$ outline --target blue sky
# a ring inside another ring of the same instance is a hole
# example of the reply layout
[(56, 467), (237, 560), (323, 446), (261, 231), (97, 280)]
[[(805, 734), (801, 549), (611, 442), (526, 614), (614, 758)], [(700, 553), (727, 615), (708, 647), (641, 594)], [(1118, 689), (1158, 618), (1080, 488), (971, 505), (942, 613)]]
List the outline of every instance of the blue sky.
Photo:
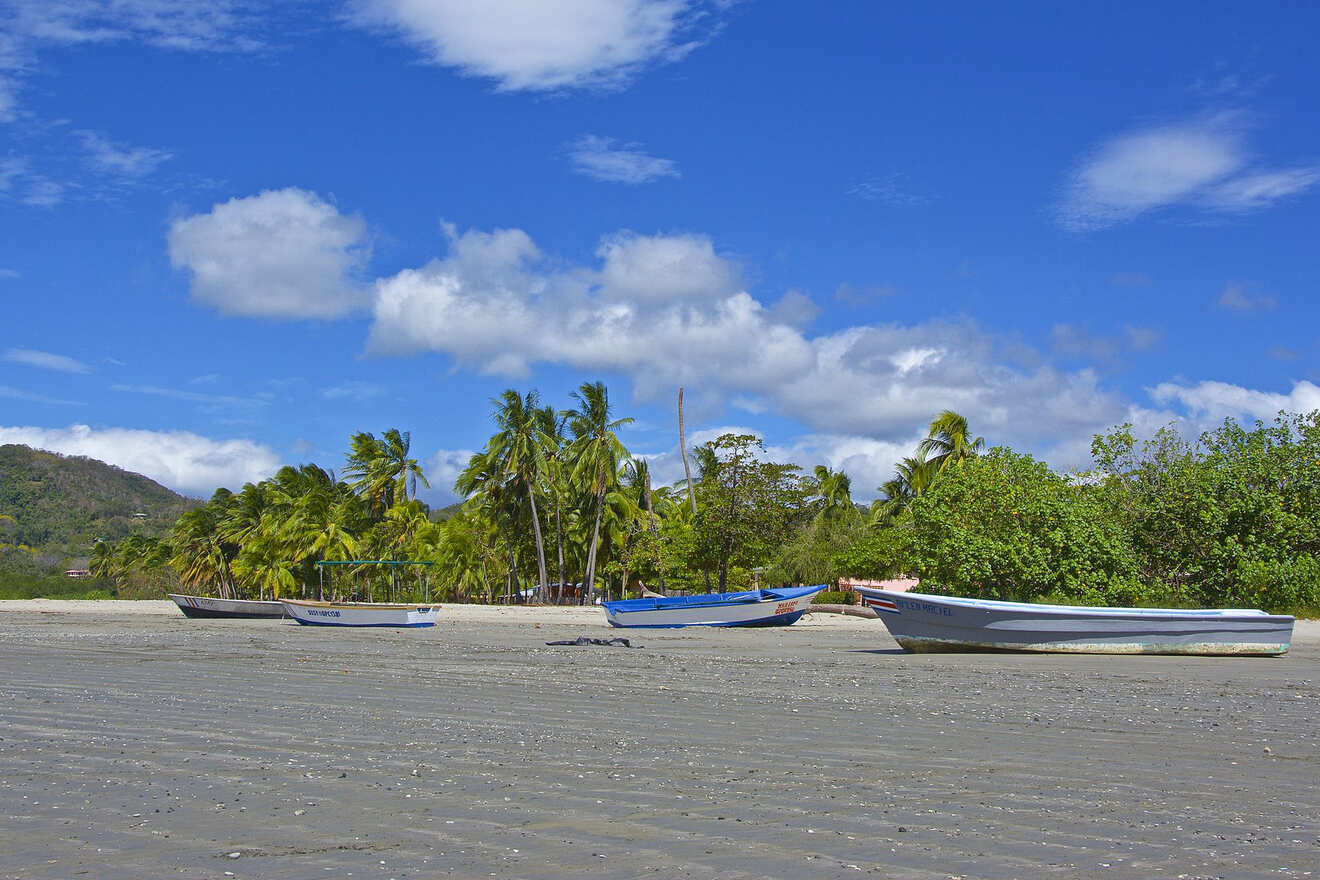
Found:
[(1147, 433), (1170, 421), (1190, 433), (1228, 417), (1252, 419), (1320, 407), (1316, 240), (1320, 222), (1320, 72), (1311, 43), (1320, 13), (1304, 4), (1170, 4), (1123, 15), (1058, 4), (895, 9), (885, 4), (677, 0), (361, 0), (347, 2), (0, 0), (0, 440), (102, 458), (196, 495), (266, 476), (284, 462), (339, 466), (351, 432), (407, 429), (443, 503), (457, 467), (490, 435), (490, 398), (511, 386), (563, 407), (581, 381), (605, 380), (619, 414), (637, 418), (623, 439), (667, 480), (679, 476), (674, 398), (683, 385), (691, 441), (734, 427), (760, 433), (775, 456), (848, 470), (858, 498), (869, 498), (942, 408), (959, 410), (987, 440), (1034, 452), (1061, 469), (1086, 465), (1091, 435), (1126, 421)]

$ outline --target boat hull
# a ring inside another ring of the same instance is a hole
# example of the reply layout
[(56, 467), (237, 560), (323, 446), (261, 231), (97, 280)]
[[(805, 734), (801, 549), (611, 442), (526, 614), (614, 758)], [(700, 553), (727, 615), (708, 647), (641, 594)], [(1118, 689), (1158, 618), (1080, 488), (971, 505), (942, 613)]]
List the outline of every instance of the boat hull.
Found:
[(793, 624), (806, 612), (812, 600), (824, 587), (816, 586), (779, 590), (764, 590), (739, 593), (615, 601), (603, 603), (607, 621), (611, 626), (625, 628), (675, 628), (693, 626), (734, 627), (786, 626)]
[(186, 617), (209, 619), (283, 619), (286, 615), (282, 602), (275, 601), (237, 600), (174, 594), (168, 594)]
[(1255, 610), (1208, 610), (1101, 608), (1001, 602), (857, 588), (865, 604), (875, 610), (901, 648), (913, 653), (987, 651), (1117, 654), (1242, 655), (1280, 655), (1289, 650), (1294, 620), (1291, 616), (1271, 615)]
[(315, 626), (415, 628), (434, 626), (439, 612), (439, 607), (434, 605), (401, 605), (370, 603), (344, 603), (310, 602), (298, 600), (283, 600), (284, 608), (288, 615), (302, 625)]

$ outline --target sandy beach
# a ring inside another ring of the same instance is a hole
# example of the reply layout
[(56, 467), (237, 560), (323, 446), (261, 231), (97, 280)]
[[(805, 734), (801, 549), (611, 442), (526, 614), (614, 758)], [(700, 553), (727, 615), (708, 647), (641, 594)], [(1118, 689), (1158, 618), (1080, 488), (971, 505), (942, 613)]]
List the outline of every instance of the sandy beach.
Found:
[[(438, 627), (411, 631), (302, 628), (286, 621), (189, 621), (170, 602), (32, 602), (0, 602), (0, 813), (0, 878), (91, 878), (759, 877), (1308, 877), (1320, 869), (1320, 624), (1299, 622), (1291, 653), (1281, 658), (1217, 658), (902, 654), (879, 622), (812, 614), (793, 627), (767, 630), (609, 630), (599, 610), (445, 606)], [(544, 642), (581, 636), (630, 638), (640, 649), (547, 646)]]

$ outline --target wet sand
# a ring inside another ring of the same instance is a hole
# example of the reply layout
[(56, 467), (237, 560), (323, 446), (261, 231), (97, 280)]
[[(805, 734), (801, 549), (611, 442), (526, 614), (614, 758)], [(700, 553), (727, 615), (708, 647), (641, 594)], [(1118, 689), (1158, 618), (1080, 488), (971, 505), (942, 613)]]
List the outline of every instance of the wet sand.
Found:
[[(288, 622), (188, 621), (167, 603), (95, 603), (91, 606), (0, 602), (0, 878), (76, 878), (760, 877), (1300, 877), (1320, 875), (1320, 625), (1299, 623), (1291, 653), (1276, 659), (902, 654), (879, 622), (813, 615), (791, 628), (768, 630), (609, 630), (596, 609), (445, 609), (437, 628), (409, 631), (302, 628)], [(546, 640), (626, 635), (643, 649), (547, 647)]]

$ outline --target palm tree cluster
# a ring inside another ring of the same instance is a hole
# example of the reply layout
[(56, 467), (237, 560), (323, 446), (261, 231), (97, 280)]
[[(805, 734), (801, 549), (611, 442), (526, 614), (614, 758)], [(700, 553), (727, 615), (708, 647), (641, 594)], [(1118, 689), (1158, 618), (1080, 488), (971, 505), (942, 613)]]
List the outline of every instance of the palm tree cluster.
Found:
[[(819, 465), (811, 476), (781, 473), (781, 493), (768, 502), (784, 507), (773, 534), (749, 535), (765, 521), (748, 510), (740, 534), (743, 547), (709, 539), (716, 507), (729, 499), (722, 480), (731, 465), (721, 438), (690, 450), (696, 473), (670, 486), (654, 486), (649, 461), (629, 453), (617, 433), (633, 419), (615, 417), (605, 385), (595, 382), (582, 384), (571, 396), (572, 407), (560, 411), (542, 402), (538, 393), (509, 389), (492, 402), (496, 432), (459, 475), (455, 489), (466, 498), (458, 514), (440, 526), (439, 570), (458, 580), (467, 595), (534, 597), (542, 602), (589, 602), (597, 595), (620, 596), (648, 589), (662, 592), (711, 590), (716, 571), (727, 585), (750, 587), (754, 571), (765, 571), (765, 582), (833, 578), (831, 559), (836, 542), (850, 540), (866, 522), (850, 495), (851, 484), (846, 474)], [(763, 463), (765, 468), (796, 472), (796, 468)], [(728, 526), (726, 511), (721, 511), (721, 524)]]
[[(942, 472), (984, 448), (957, 413), (943, 412), (932, 422), (928, 437), (885, 486), (869, 520), (851, 497), (851, 481), (845, 473), (820, 464), (805, 474), (793, 465), (771, 463), (755, 435), (726, 435), (688, 450), (694, 467), (673, 486), (654, 486), (648, 459), (630, 454), (618, 434), (633, 419), (616, 417), (605, 384), (587, 381), (571, 394), (568, 409), (543, 403), (538, 392), (509, 389), (491, 401), (494, 432), (458, 475), (454, 487), (462, 503), (434, 512), (416, 498), (418, 486), (430, 487), (406, 431), (352, 434), (341, 476), (314, 464), (284, 467), (267, 480), (215, 493), (208, 502), (182, 515), (162, 541), (135, 536), (115, 546), (97, 545), (90, 564), (94, 575), (114, 578), (167, 561), (185, 588), (232, 598), (298, 596), (421, 598), (424, 582), (432, 599), (457, 601), (591, 602), (598, 596), (634, 595), (643, 590), (695, 592), (781, 583), (820, 583), (856, 573), (845, 551), (903, 519), (903, 512)], [(394, 562), (425, 563), (430, 579), (411, 578)]]
[[(416, 484), (429, 485), (416, 459), (410, 457), (410, 434), (390, 428), (379, 438), (364, 432), (352, 436), (344, 474), (351, 483), (314, 464), (283, 467), (270, 479), (245, 485), (239, 492), (219, 489), (206, 504), (181, 516), (167, 538), (172, 551), (169, 561), (185, 586), (231, 598), (323, 594), (328, 582), (317, 562), (362, 559), (397, 561), (429, 556), (437, 532), (424, 504), (415, 499)], [(367, 564), (329, 575), (328, 586), (332, 595), (359, 594), (373, 599), (379, 586), (397, 595), (403, 588), (396, 566)]]
[[(614, 559), (614, 551), (643, 515), (654, 517), (655, 504), (645, 460), (633, 460), (616, 433), (633, 419), (614, 418), (606, 385), (592, 381), (571, 394), (575, 407), (561, 411), (541, 403), (539, 393), (507, 390), (493, 402), (496, 431), (483, 450), (473, 455), (456, 482), (456, 491), (467, 498), (459, 514), (442, 526), (440, 553), (442, 569), (458, 574), (468, 587), (481, 586), (490, 597), (502, 580), (505, 595), (533, 595), (540, 601), (563, 601), (565, 595), (585, 599), (594, 593), (603, 558)], [(519, 552), (531, 537), (536, 574), (533, 588), (522, 588), (525, 552)], [(646, 475), (647, 488), (639, 498), (635, 485), (624, 485), (628, 471)], [(547, 532), (553, 527), (555, 563), (553, 583), (547, 559)], [(582, 589), (568, 581), (568, 571), (581, 576)], [(641, 527), (656, 532), (654, 521)]]
[(948, 468), (967, 458), (976, 456), (985, 449), (984, 437), (973, 437), (966, 417), (950, 410), (944, 410), (930, 424), (927, 437), (920, 442), (913, 456), (907, 457), (897, 464), (895, 476), (878, 488), (881, 496), (872, 507), (873, 521), (880, 525), (892, 523), (902, 518), (916, 498), (926, 492)]

